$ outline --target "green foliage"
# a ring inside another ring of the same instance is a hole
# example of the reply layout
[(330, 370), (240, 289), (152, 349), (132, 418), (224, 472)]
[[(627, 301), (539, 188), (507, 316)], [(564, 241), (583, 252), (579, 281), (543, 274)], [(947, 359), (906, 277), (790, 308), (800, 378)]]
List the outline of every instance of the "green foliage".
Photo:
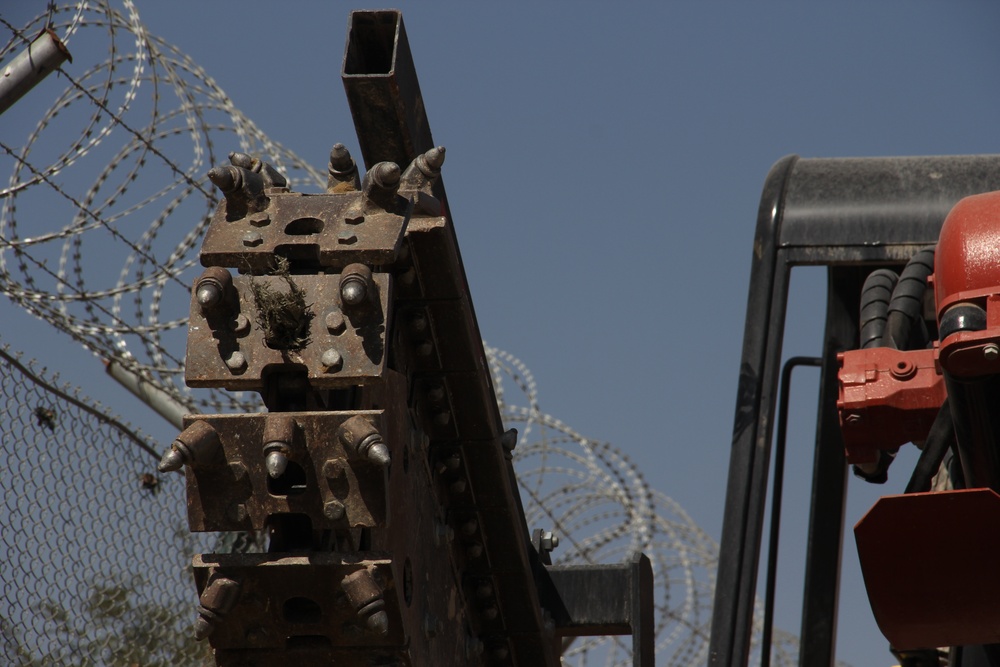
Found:
[(200, 667), (214, 665), (209, 644), (196, 642), (190, 629), (194, 616), (193, 605), (180, 604), (166, 605), (143, 601), (135, 590), (143, 584), (140, 578), (129, 585), (118, 583), (100, 583), (92, 585), (78, 613), (50, 600), (43, 600), (34, 607), (36, 618), (46, 623), (45, 640), (57, 647), (48, 652), (41, 651), (26, 639), (26, 633), (7, 617), (0, 615), (0, 653), (7, 659), (13, 659), (12, 667), (39, 667), (55, 665), (74, 667)]

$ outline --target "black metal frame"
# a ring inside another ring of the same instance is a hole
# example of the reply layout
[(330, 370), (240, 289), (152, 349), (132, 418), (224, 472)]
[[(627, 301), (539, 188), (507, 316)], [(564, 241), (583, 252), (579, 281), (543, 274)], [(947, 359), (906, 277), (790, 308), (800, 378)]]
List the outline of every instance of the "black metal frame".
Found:
[(833, 665), (846, 481), (846, 467), (836, 410), (836, 352), (857, 347), (859, 297), (864, 276), (875, 266), (901, 265), (920, 248), (936, 243), (940, 227), (951, 206), (967, 195), (1000, 189), (1000, 156), (810, 159), (789, 156), (775, 163), (765, 182), (758, 217), (754, 248), (710, 645), (709, 665), (741, 667), (749, 663), (752, 620), (760, 553), (783, 332), (791, 268), (797, 265), (828, 266), (828, 296), (808, 538), (801, 636), (800, 666)]

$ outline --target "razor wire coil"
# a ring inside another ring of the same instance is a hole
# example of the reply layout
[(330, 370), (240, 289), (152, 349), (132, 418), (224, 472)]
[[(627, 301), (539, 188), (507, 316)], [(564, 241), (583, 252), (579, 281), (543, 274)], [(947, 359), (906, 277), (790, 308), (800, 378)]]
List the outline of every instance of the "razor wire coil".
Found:
[[(144, 28), (133, 1), (96, 0), (54, 5), (19, 27), (0, 17), (9, 34), (0, 51), (0, 66), (19, 52), (44, 25), (54, 30), (85, 66), (81, 74), (58, 70), (65, 90), (24, 129), (24, 143), (0, 137), (0, 166), (10, 174), (0, 193), (0, 293), (104, 359), (117, 361), (194, 411), (247, 411), (257, 400), (216, 390), (187, 390), (182, 379), (187, 319), (171, 315), (186, 312), (201, 239), (218, 199), (204, 173), (224, 157), (217, 145), (261, 156), (289, 178), (290, 185), (323, 188), (326, 176), (259, 130), (195, 61)], [(10, 566), (0, 569), (5, 611), (0, 618), (0, 658), (10, 665), (201, 665), (209, 658), (190, 635), (195, 595), (188, 567), (193, 552), (232, 549), (238, 539), (230, 534), (220, 545), (189, 534), (183, 520), (183, 482), (178, 475), (158, 476), (153, 455), (162, 447), (87, 400), (57, 387), (51, 375), (3, 350), (0, 354), (3, 399), (3, 486), (8, 490), (0, 540)], [(485, 346), (504, 422), (521, 432), (514, 459), (529, 527), (553, 528), (563, 541), (552, 557), (560, 564), (624, 561), (639, 550), (650, 556), (654, 568), (657, 663), (674, 666), (706, 663), (717, 546), (671, 498), (651, 488), (637, 467), (615, 445), (590, 440), (540, 409), (536, 382), (527, 366), (511, 354)], [(631, 665), (631, 646), (620, 638), (581, 638), (564, 647), (564, 665)], [(794, 636), (776, 632), (773, 665), (792, 665), (798, 654)]]

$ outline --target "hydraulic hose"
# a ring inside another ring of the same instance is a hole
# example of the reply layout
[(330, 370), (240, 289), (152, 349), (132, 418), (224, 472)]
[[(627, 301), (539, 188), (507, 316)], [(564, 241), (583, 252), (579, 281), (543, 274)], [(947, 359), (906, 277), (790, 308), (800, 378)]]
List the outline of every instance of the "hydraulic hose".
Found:
[(919, 250), (907, 263), (892, 294), (888, 309), (888, 315), (882, 344), (899, 350), (918, 349), (925, 348), (929, 341), (922, 317), (923, 305), (928, 276), (933, 273), (934, 263), (934, 247)]
[(887, 322), (888, 311), (893, 292), (897, 284), (899, 277), (895, 272), (889, 269), (879, 269), (868, 275), (863, 286), (861, 296), (860, 319), (861, 326), (860, 335), (860, 348), (865, 349), (882, 346), (883, 337)]
[(957, 446), (949, 401), (945, 399), (934, 421), (927, 437), (922, 451), (904, 493), (918, 493), (930, 491), (933, 477), (937, 473), (948, 450)]

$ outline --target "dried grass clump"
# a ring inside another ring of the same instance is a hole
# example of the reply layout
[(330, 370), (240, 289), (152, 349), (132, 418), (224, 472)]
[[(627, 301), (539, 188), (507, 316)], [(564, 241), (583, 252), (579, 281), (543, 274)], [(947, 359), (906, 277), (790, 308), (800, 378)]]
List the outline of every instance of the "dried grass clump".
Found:
[(309, 334), (310, 323), (314, 315), (310, 304), (306, 304), (304, 291), (295, 284), (289, 273), (289, 263), (286, 258), (278, 257), (276, 269), (271, 274), (283, 277), (288, 287), (288, 292), (275, 290), (268, 283), (256, 281), (251, 275), (250, 286), (257, 310), (257, 323), (263, 332), (266, 345), (272, 349), (287, 350), (297, 350), (306, 347), (310, 343)]

